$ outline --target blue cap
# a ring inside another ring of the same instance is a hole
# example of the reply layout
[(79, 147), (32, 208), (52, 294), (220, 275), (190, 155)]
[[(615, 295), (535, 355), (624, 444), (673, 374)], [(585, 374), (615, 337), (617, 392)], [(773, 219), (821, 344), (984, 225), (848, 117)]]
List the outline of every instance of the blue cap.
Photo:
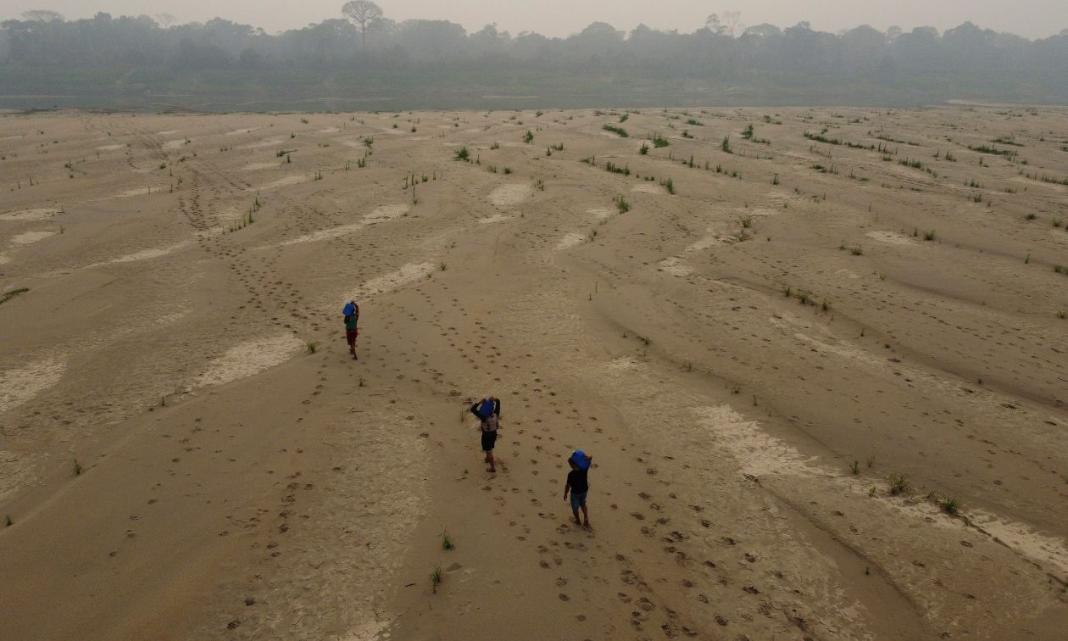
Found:
[(584, 471), (590, 467), (591, 459), (583, 450), (576, 450), (571, 456), (569, 460), (575, 463), (578, 468)]

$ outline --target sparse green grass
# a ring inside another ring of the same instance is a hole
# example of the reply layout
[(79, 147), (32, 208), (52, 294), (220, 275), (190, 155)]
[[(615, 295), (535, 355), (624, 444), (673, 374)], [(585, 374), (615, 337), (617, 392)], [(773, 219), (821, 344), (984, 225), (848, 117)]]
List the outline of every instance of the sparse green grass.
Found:
[(1012, 158), (1016, 156), (1017, 152), (1010, 150), (1000, 149), (983, 144), (984, 145), (970, 146), (967, 148), (978, 153), (1001, 156)]
[(670, 145), (669, 141), (658, 134), (654, 134), (652, 140), (654, 147), (659, 148), (666, 147)]
[(620, 195), (613, 200), (619, 213), (627, 213), (631, 207), (629, 203), (624, 196)]
[(462, 146), (460, 149), (455, 152), (454, 159), (458, 161), (470, 162), (470, 152), (466, 146)]
[(648, 144), (644, 143), (640, 146), (639, 153), (641, 155), (647, 155), (650, 149)]
[(723, 138), (721, 145), (721, 150), (725, 153), (729, 154), (733, 154), (732, 147), (730, 141), (730, 135)]
[(676, 193), (674, 184), (672, 178), (667, 178), (666, 180), (662, 180), (660, 183), (667, 191), (669, 194), (673, 195)]
[(446, 551), (450, 551), (454, 549), (454, 545), (447, 533), (443, 532), (442, 537), (442, 549)]
[(314, 341), (310, 341), (306, 343), (306, 349), (308, 354), (313, 354), (317, 353), (318, 343)]
[(527, 130), (523, 138), (523, 139), (526, 144), (531, 144), (534, 140), (534, 135), (531, 130)]
[(629, 133), (621, 127), (609, 124), (605, 124), (602, 128), (607, 131), (614, 133), (619, 136), (625, 138), (629, 137)]
[(953, 516), (957, 515), (959, 512), (959, 505), (955, 498), (944, 498), (939, 501), (939, 505), (942, 511), (947, 514)]
[(858, 460), (854, 460), (849, 468), (851, 472), (854, 476), (859, 475), (860, 468)]
[(936, 232), (933, 230), (928, 230), (923, 233), (923, 241), (932, 241), (936, 240)]
[(750, 215), (746, 215), (739, 218), (739, 222), (742, 227), (746, 229), (752, 228), (753, 222), (753, 217)]
[(435, 567), (431, 574), (432, 591), (436, 593), (438, 586), (442, 583), (443, 579), (443, 575), (442, 571), (440, 567)]
[(80, 476), (84, 470), (82, 466), (78, 460), (74, 458), (73, 463), (73, 472), (74, 476)]

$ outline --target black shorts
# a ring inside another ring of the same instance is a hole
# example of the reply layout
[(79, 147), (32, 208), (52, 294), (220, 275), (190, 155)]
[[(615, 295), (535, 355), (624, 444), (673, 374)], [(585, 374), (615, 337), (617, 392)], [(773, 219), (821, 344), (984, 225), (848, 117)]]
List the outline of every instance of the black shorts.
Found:
[(483, 431), (481, 434), (481, 444), (483, 452), (491, 452), (494, 448), (497, 437), (497, 431)]

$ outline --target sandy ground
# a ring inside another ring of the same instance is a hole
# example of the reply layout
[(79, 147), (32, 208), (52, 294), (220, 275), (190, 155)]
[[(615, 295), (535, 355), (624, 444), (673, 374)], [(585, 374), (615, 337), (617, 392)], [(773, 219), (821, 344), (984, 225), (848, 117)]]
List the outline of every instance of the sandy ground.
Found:
[[(1068, 624), (1068, 272), (1068, 186), (1066, 110), (959, 107), (910, 111), (844, 109), (587, 111), (209, 116), (58, 113), (0, 116), (0, 608), (5, 640), (316, 640), (791, 640), (1064, 639)], [(590, 531), (573, 525), (562, 497), (567, 454), (578, 446), (593, 454)], [(504, 400), (498, 471), (485, 472), (467, 403), (490, 391)], [(350, 296), (362, 302), (360, 361), (347, 358), (339, 312)]]

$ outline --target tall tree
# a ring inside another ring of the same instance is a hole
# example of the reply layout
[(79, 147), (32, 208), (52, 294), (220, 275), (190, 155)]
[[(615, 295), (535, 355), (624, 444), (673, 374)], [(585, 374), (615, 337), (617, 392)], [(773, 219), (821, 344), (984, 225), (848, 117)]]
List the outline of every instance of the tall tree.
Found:
[(366, 48), (366, 36), (368, 25), (382, 18), (383, 12), (381, 8), (375, 3), (369, 0), (353, 0), (342, 6), (342, 13), (352, 21), (360, 26), (361, 32), (361, 42), (363, 47)]

